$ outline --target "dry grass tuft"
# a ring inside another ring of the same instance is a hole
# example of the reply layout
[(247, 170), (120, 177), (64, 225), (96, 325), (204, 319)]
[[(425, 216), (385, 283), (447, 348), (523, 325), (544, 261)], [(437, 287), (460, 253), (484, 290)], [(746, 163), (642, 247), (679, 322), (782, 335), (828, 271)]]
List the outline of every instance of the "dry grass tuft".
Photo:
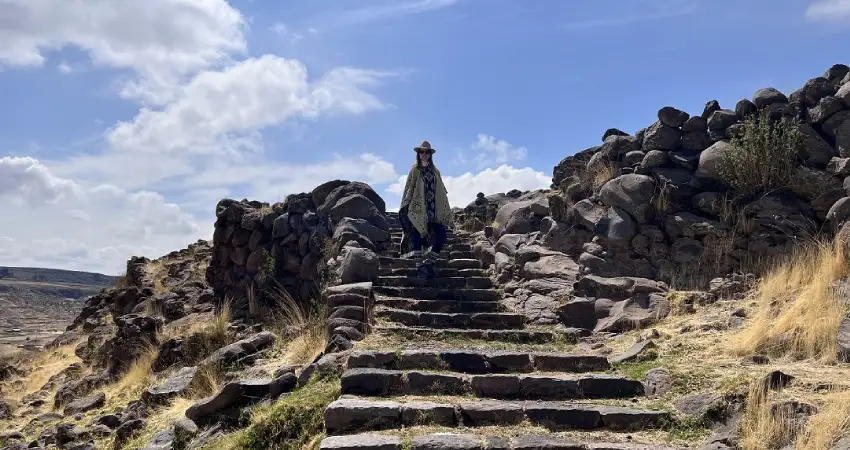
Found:
[(609, 163), (607, 164), (601, 164), (594, 166), (591, 170), (587, 171), (586, 179), (589, 187), (594, 191), (601, 189), (606, 183), (615, 177), (615, 167)]
[(730, 341), (730, 348), (735, 354), (744, 355), (763, 353), (773, 356), (788, 356), (799, 359), (817, 359), (826, 363), (836, 362), (837, 353), (837, 333), (841, 321), (850, 308), (847, 301), (833, 286), (833, 282), (850, 275), (850, 263), (843, 247), (836, 244), (821, 243), (816, 245), (803, 247), (782, 264), (761, 279), (755, 293), (758, 303), (754, 317), (741, 332)]
[(20, 400), (27, 395), (40, 390), (47, 382), (49, 378), (59, 373), (75, 363), (82, 363), (81, 359), (76, 356), (74, 350), (81, 340), (79, 340), (70, 344), (35, 354), (27, 351), (21, 351), (7, 356), (6, 360), (19, 368), (30, 367), (29, 371), (25, 376), (23, 389), (12, 389), (4, 394), (10, 399)]
[(132, 363), (127, 371), (123, 374), (119, 380), (105, 389), (108, 402), (113, 405), (139, 398), (142, 392), (152, 384), (154, 380), (154, 376), (152, 366), (158, 355), (158, 347), (153, 345), (147, 345), (136, 360)]
[(745, 450), (763, 450), (780, 448), (788, 444), (792, 441), (795, 432), (788, 417), (785, 408), (775, 408), (769, 390), (765, 388), (764, 382), (760, 379), (755, 381), (750, 385), (745, 409), (741, 421), (740, 436), (740, 447)]
[(268, 329), (281, 337), (276, 342), (276, 351), (280, 356), (280, 360), (286, 364), (305, 364), (314, 360), (326, 348), (329, 338), (327, 327), (327, 320), (328, 314), (326, 306), (320, 302), (316, 302), (311, 306), (299, 304), (283, 287), (278, 285), (272, 288), (269, 294), (278, 306), (269, 321)]
[(186, 396), (192, 399), (201, 399), (221, 390), (221, 385), (225, 371), (222, 368), (210, 365), (206, 365), (199, 368), (192, 382), (191, 388)]
[(165, 286), (164, 281), (168, 276), (166, 264), (162, 259), (152, 261), (145, 266), (145, 271), (147, 275), (154, 283), (154, 294), (157, 295), (164, 294), (170, 290)]
[(125, 288), (130, 286), (130, 282), (128, 274), (125, 272), (119, 276), (115, 286), (118, 288)]
[(802, 450), (829, 450), (839, 440), (850, 435), (850, 391), (834, 392), (827, 396), (818, 413), (811, 417), (804, 431), (798, 435), (795, 448)]

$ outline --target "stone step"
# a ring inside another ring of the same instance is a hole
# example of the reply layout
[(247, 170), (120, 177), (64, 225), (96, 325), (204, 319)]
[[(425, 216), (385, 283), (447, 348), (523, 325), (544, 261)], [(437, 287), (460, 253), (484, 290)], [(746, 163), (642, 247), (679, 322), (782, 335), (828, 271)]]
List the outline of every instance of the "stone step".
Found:
[(452, 247), (449, 251), (449, 259), (453, 260), (462, 259), (475, 259), (471, 251), (460, 251)]
[(364, 433), (351, 435), (331, 436), (323, 439), (320, 445), (320, 450), (434, 450), (438, 449), (451, 450), (611, 450), (674, 450), (675, 448), (657, 444), (641, 444), (633, 442), (630, 435), (628, 443), (589, 442), (585, 443), (577, 441), (573, 438), (559, 435), (533, 434), (524, 434), (507, 436), (501, 435), (486, 435), (467, 433), (442, 433), (414, 435), (409, 442), (404, 442), (401, 437), (393, 435)]
[(639, 397), (644, 395), (644, 387), (641, 382), (618, 376), (602, 375), (591, 375), (574, 378), (554, 375), (499, 374), (473, 375), (426, 371), (407, 371), (361, 368), (347, 370), (341, 377), (341, 393), (362, 396), (431, 395), (459, 396), (472, 395), (483, 398), (529, 400), (617, 399)]
[[(416, 268), (417, 264), (417, 261), (412, 259), (405, 259), (394, 256), (389, 257), (387, 256), (379, 256), (379, 262), (381, 267), (396, 268)], [(438, 269), (443, 268), (449, 268), (448, 261), (443, 259), (436, 261), (434, 267)]]
[(508, 330), (523, 329), (526, 316), (514, 313), (441, 313), (409, 311), (400, 309), (380, 308), (375, 311), (376, 317), (411, 327), (452, 328), (468, 328), (498, 330)]
[(491, 312), (500, 312), (506, 310), (499, 302), (487, 301), (476, 302), (472, 301), (442, 300), (419, 300), (404, 298), (377, 298), (375, 303), (380, 306), (411, 311), (415, 311), (441, 313), (468, 313)]
[(493, 281), (488, 277), (439, 277), (428, 279), (419, 278), (407, 276), (398, 275), (394, 276), (378, 276), (373, 286), (401, 287), (424, 287), (447, 288), (459, 288), (490, 289), (493, 287)]
[(375, 294), (393, 297), (410, 298), (424, 300), (456, 300), (479, 301), (496, 301), (501, 299), (501, 294), (498, 290), (486, 289), (458, 288), (418, 287), (373, 286), (373, 290)]
[(516, 330), (459, 329), (440, 329), (423, 327), (389, 326), (375, 326), (374, 332), (399, 335), (407, 339), (425, 339), (440, 340), (448, 338), (473, 339), (477, 340), (511, 342), (520, 344), (549, 343), (556, 339), (560, 338), (568, 342), (577, 342), (580, 337), (589, 335), (589, 330), (581, 329), (566, 329), (557, 333), (548, 331)]
[[(488, 277), (489, 273), (483, 269), (456, 269), (442, 268), (436, 270), (438, 277)], [(417, 272), (417, 268), (402, 268), (380, 267), (378, 274), (380, 276), (406, 276), (404, 277), (416, 276)]]
[[(435, 267), (440, 268), (471, 269), (482, 269), (483, 267), (480, 261), (473, 259), (468, 259), (446, 260), (442, 259), (437, 261)], [(386, 266), (394, 268), (415, 268), (417, 264), (417, 261), (412, 259), (405, 259), (393, 257), (388, 257), (380, 256), (379, 261), (381, 266)]]
[(484, 401), (459, 401), (455, 403), (403, 402), (354, 398), (346, 396), (331, 403), (324, 412), (325, 427), (328, 434), (333, 435), (415, 426), (442, 426), (453, 427), (508, 426), (528, 423), (556, 430), (589, 430), (604, 429), (616, 431), (635, 431), (661, 428), (670, 420), (668, 412), (635, 409), (623, 407), (556, 401), (535, 401), (515, 402), (490, 400)]
[(486, 374), (546, 372), (578, 373), (607, 371), (612, 368), (607, 358), (601, 356), (543, 352), (488, 351), (460, 349), (435, 349), (429, 350), (373, 351), (362, 350), (353, 352), (347, 360), (347, 368), (369, 368), (393, 370), (448, 370), (461, 373)]

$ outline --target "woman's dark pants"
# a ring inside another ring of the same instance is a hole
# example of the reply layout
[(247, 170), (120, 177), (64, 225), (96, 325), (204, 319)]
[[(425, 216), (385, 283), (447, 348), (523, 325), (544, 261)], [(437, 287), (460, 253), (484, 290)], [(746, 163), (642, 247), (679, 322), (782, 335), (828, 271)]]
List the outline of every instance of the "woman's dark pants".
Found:
[[(431, 251), (439, 254), (446, 240), (446, 229), (442, 224), (436, 223), (429, 223), (429, 226), (433, 229), (435, 236), (435, 241), (432, 246)], [(421, 251), (422, 243), (422, 237), (416, 228), (412, 226), (412, 245), (414, 251)]]

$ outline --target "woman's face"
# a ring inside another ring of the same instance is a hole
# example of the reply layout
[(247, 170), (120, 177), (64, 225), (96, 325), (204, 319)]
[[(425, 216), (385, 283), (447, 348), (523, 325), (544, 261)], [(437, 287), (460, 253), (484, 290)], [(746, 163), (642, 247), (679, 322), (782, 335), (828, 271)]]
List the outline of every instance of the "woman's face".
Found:
[(420, 159), (426, 162), (430, 162), (431, 158), (431, 154), (429, 151), (425, 150), (419, 150)]

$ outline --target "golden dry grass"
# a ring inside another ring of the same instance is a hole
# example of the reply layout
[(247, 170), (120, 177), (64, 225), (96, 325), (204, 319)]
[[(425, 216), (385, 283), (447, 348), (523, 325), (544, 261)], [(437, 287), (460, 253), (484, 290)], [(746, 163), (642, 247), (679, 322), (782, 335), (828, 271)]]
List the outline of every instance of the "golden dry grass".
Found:
[(615, 174), (615, 170), (612, 164), (600, 164), (588, 171), (587, 178), (590, 187), (595, 191), (599, 189), (609, 181), (613, 179)]
[(799, 434), (796, 443), (796, 448), (800, 450), (829, 450), (834, 443), (850, 434), (850, 390), (846, 391), (840, 391), (828, 394), (824, 400), (818, 413), (811, 418), (803, 432)]
[(740, 435), (740, 447), (745, 450), (764, 450), (781, 448), (792, 441), (795, 431), (792, 427), (786, 415), (785, 408), (773, 408), (774, 404), (771, 393), (759, 379), (751, 383), (748, 392), (746, 404), (741, 422)]
[(150, 261), (145, 267), (146, 275), (154, 282), (154, 294), (159, 295), (168, 292), (168, 288), (165, 286), (164, 281), (168, 276), (167, 269), (164, 259)]
[(845, 295), (833, 288), (833, 282), (850, 275), (850, 262), (842, 245), (821, 243), (817, 245), (802, 247), (787, 261), (761, 279), (755, 292), (758, 305), (753, 319), (748, 322), (746, 328), (736, 335), (730, 343), (730, 348), (735, 354), (744, 355), (763, 353), (774, 356), (789, 356), (800, 359), (816, 359), (826, 363), (836, 362), (837, 352), (837, 332), (841, 321), (850, 308)]
[(81, 359), (76, 356), (74, 352), (76, 346), (82, 340), (78, 340), (73, 343), (35, 354), (28, 352), (20, 352), (10, 356), (13, 361), (18, 359), (18, 367), (28, 365), (31, 369), (24, 378), (24, 389), (13, 389), (6, 392), (7, 397), (14, 400), (20, 400), (26, 396), (41, 389), (51, 377), (59, 373), (75, 363), (82, 363)]
[(106, 396), (106, 408), (122, 406), (129, 402), (139, 398), (142, 392), (156, 382), (156, 378), (153, 373), (152, 366), (158, 355), (158, 347), (151, 345), (145, 347), (138, 358), (132, 363), (127, 371), (116, 381), (104, 387), (103, 390)]
[(268, 329), (281, 337), (276, 342), (275, 352), (278, 356), (277, 360), (285, 364), (300, 365), (310, 363), (323, 352), (330, 338), (327, 328), (327, 309), (324, 305), (318, 304), (311, 306), (303, 305), (293, 299), (283, 287), (276, 285), (269, 293), (277, 305), (277, 309), (272, 315), (269, 321)]

